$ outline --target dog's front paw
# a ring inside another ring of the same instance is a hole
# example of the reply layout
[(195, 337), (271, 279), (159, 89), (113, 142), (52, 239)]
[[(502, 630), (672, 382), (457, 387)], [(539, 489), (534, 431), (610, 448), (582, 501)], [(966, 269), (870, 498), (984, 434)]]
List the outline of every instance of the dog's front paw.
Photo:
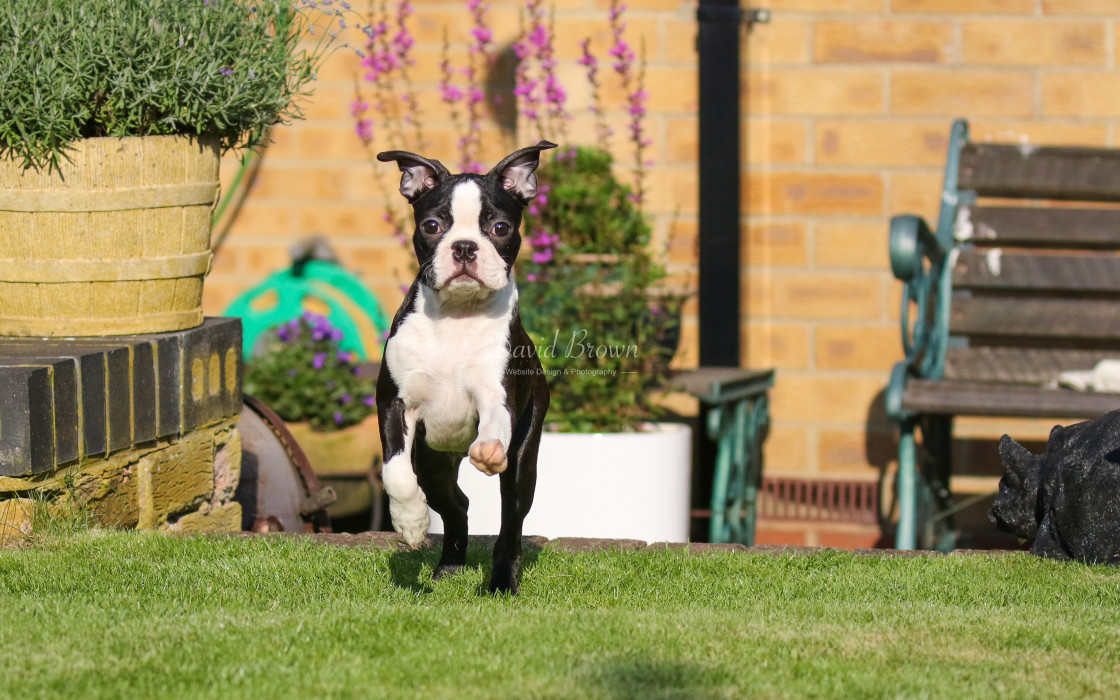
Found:
[(488, 475), (500, 474), (505, 471), (508, 466), (508, 460), (506, 452), (502, 445), (500, 440), (491, 440), (483, 442), (476, 442), (469, 448), (469, 457), (472, 464), (479, 470)]
[(423, 498), (418, 498), (405, 501), (398, 501), (390, 500), (390, 513), (394, 528), (401, 535), (408, 546), (414, 548), (419, 547), (425, 540), (430, 524), (430, 519), (427, 506)]

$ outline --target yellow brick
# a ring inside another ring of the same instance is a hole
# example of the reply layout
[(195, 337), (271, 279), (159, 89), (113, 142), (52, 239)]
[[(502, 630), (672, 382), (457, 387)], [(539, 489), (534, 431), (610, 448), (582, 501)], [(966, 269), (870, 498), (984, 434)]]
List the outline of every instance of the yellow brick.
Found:
[(1035, 122), (970, 121), (969, 126), (971, 140), (985, 142), (1025, 143), (1056, 145), (1089, 146), (1109, 146), (1107, 125), (1101, 123), (1091, 124), (1068, 123), (1062, 124)]
[(676, 118), (668, 120), (667, 124), (666, 145), (666, 164), (676, 164), (689, 163), (694, 164), (698, 162), (698, 120), (692, 116), (688, 118)]
[(797, 173), (766, 173), (752, 170), (743, 184), (749, 211), (756, 214), (867, 215), (877, 215), (882, 213), (883, 199), (883, 179), (878, 175), (858, 173), (822, 173), (813, 171)]
[(352, 85), (348, 87), (319, 85), (314, 87), (314, 92), (311, 98), (299, 103), (305, 118), (309, 120), (347, 120), (351, 118), (351, 107), (354, 97), (354, 91)]
[(890, 215), (905, 214), (914, 214), (924, 217), (933, 226), (939, 213), (943, 176), (941, 171), (931, 170), (927, 173), (894, 173), (890, 175), (890, 199), (888, 205)]
[[(574, 17), (558, 16), (555, 23), (555, 55), (558, 60), (576, 60), (582, 56), (581, 41), (586, 38), (591, 40), (589, 46), (591, 53), (599, 59), (600, 71), (611, 71), (611, 64), (614, 59), (607, 54), (613, 42), (609, 24), (606, 20), (606, 13), (591, 16), (584, 14)], [(659, 23), (658, 18), (630, 16), (625, 19), (626, 25), (623, 38), (632, 48), (636, 57), (640, 55), (641, 44), (644, 40), (647, 61), (658, 58), (659, 34)]]
[(781, 369), (806, 369), (809, 365), (809, 327), (804, 324), (787, 324), (761, 321), (743, 324), (744, 337), (740, 345), (745, 350), (744, 365), (752, 367), (773, 367)]
[(1114, 14), (1120, 13), (1120, 3), (1116, 0), (1043, 0), (1042, 7), (1044, 14), (1078, 14), (1091, 15)]
[(337, 251), (341, 261), (347, 268), (355, 271), (364, 277), (393, 276), (399, 274), (405, 277), (410, 277), (414, 274), (410, 267), (415, 261), (411, 248), (407, 249), (394, 243), (390, 245), (338, 246)]
[(257, 194), (254, 190), (238, 212), (230, 233), (231, 239), (254, 235), (285, 235), (291, 232), (292, 209), (285, 207), (261, 204), (255, 200)]
[(695, 317), (682, 317), (680, 345), (672, 365), (679, 368), (692, 368), (698, 366), (699, 350), (698, 324)]
[(837, 320), (880, 320), (884, 314), (884, 300), (881, 282), (874, 277), (858, 274), (822, 272), (810, 273), (775, 273), (767, 275), (752, 275), (745, 286), (746, 306), (754, 316), (769, 315), (778, 318)]
[(874, 21), (866, 19), (817, 21), (814, 31), (814, 60), (818, 63), (884, 63), (899, 62), (944, 63), (952, 41), (952, 24), (940, 21)]
[[(698, 72), (694, 66), (686, 67), (651, 67), (647, 69), (645, 80), (645, 89), (649, 95), (645, 105), (650, 112), (684, 113), (695, 113), (698, 108)], [(627, 94), (618, 80), (604, 81), (601, 93), (604, 104), (625, 104)]]
[(1034, 14), (1035, 0), (891, 0), (891, 7), (894, 12), (945, 13), (958, 14)]
[(646, 201), (645, 208), (647, 212), (655, 214), (660, 213), (672, 214), (677, 211), (694, 212), (698, 211), (698, 174), (695, 168), (687, 168), (682, 170), (674, 169), (663, 169), (651, 171), (647, 181)]
[(244, 272), (254, 281), (261, 281), (266, 276), (291, 266), (291, 257), (286, 246), (279, 246), (275, 240), (269, 245), (258, 245), (254, 247), (244, 246), (242, 251), (243, 267)]
[(945, 161), (948, 143), (948, 132), (945, 121), (928, 122), (886, 121), (824, 121), (816, 125), (816, 161), (825, 165), (893, 165), (904, 166), (937, 165)]
[(802, 121), (782, 121), (767, 119), (752, 119), (747, 122), (745, 137), (743, 141), (746, 151), (743, 157), (743, 162), (763, 164), (794, 164), (807, 162), (807, 124)]
[(338, 200), (343, 198), (347, 179), (347, 170), (328, 167), (313, 168), (275, 166), (261, 169), (254, 182), (253, 195), (262, 199), (305, 200)]
[(764, 469), (767, 474), (780, 473), (802, 473), (813, 470), (809, 460), (809, 450), (810, 430), (803, 427), (776, 425), (769, 430), (764, 446)]
[(895, 71), (891, 77), (891, 112), (895, 114), (916, 115), (938, 115), (953, 117), (963, 114), (971, 116), (1002, 116), (1023, 117), (1033, 114), (1034, 92), (1034, 80), (1030, 74), (1004, 71), (906, 71)]
[(694, 221), (675, 221), (670, 228), (668, 240), (668, 260), (672, 263), (695, 263), (698, 259), (698, 224)]
[(760, 266), (803, 266), (807, 260), (806, 226), (802, 222), (772, 221), (752, 224), (747, 227), (746, 236), (741, 247), (742, 261), (743, 265)]
[(1028, 21), (1010, 23), (1005, 19), (966, 22), (963, 27), (962, 49), (964, 61), (971, 64), (1006, 65), (1102, 66), (1107, 63), (1105, 28), (1100, 22), (1048, 22)]
[(776, 374), (775, 385), (771, 393), (771, 413), (776, 421), (849, 423), (854, 426), (866, 424), (870, 418), (881, 420), (882, 412), (880, 394), (886, 386), (888, 377), (886, 372), (881, 378), (860, 376), (852, 377), (828, 376), (786, 372)]
[(816, 367), (823, 369), (874, 370), (889, 371), (892, 366), (903, 358), (900, 328), (896, 325), (825, 325), (815, 328)]
[(815, 228), (815, 239), (814, 252), (816, 265), (820, 267), (864, 268), (878, 271), (889, 270), (888, 238), (888, 222), (882, 218), (871, 221), (831, 221), (818, 223)]
[[(453, 5), (444, 5), (433, 7), (427, 3), (419, 3), (409, 25), (417, 45), (426, 44), (433, 44), (438, 47), (442, 44), (445, 32), (452, 44), (464, 44), (470, 40), (469, 32), (472, 21), (465, 7)], [(494, 35), (494, 46), (501, 46), (516, 39), (519, 34), (518, 6), (492, 6), (487, 14), (488, 22)]]
[(813, 69), (797, 69), (751, 70), (747, 77), (748, 82), (745, 94), (744, 114), (759, 116), (798, 115), (866, 115), (883, 113), (885, 106), (884, 81), (881, 72), (844, 69)]
[(1044, 116), (1065, 116), (1083, 118), (1120, 116), (1120, 75), (1109, 73), (1063, 73), (1042, 76), (1042, 112)]
[(346, 125), (332, 126), (320, 126), (314, 122), (296, 122), (292, 128), (299, 136), (298, 158), (309, 160), (363, 160), (366, 156), (363, 146), (350, 121)]
[(882, 10), (883, 4), (881, 0), (845, 0), (842, 5), (833, 0), (761, 0), (756, 6), (772, 9), (774, 13), (794, 11), (800, 12), (829, 13), (840, 11), (847, 13), (867, 12), (877, 13)]
[(749, 65), (807, 64), (809, 62), (811, 22), (783, 15), (774, 15), (769, 23), (756, 25), (745, 40), (745, 48)]
[(211, 275), (207, 280), (203, 288), (202, 306), (205, 316), (218, 316), (223, 315), (225, 311), (238, 295), (260, 280), (253, 280), (246, 278), (228, 278), (215, 275)]
[(822, 429), (819, 435), (819, 465), (822, 472), (852, 476), (878, 477), (881, 469), (897, 461), (897, 443), (892, 433), (882, 430), (869, 431)]

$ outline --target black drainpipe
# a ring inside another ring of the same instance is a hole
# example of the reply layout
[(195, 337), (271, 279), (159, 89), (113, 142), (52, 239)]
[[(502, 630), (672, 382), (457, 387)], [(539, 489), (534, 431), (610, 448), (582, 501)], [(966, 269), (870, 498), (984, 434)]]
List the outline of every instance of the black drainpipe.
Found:
[(699, 361), (701, 366), (740, 366), (740, 280), (741, 166), (740, 107), (741, 25), (769, 21), (768, 10), (743, 10), (736, 0), (700, 0), (697, 15), (699, 29), (697, 43), (699, 58)]

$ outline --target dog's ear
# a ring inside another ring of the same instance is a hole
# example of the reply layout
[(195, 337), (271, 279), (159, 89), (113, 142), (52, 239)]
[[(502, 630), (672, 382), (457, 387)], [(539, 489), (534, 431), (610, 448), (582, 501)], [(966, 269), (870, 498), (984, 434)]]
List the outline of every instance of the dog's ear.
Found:
[(377, 159), (382, 162), (396, 161), (402, 173), (400, 185), (400, 192), (409, 202), (413, 202), (420, 195), (434, 188), (441, 179), (451, 176), (449, 172), (439, 161), (427, 159), (413, 153), (402, 151), (386, 151), (378, 154)]
[(535, 172), (539, 164), (540, 151), (556, 148), (556, 144), (542, 140), (537, 145), (521, 149), (506, 157), (488, 173), (487, 177), (497, 179), (500, 186), (512, 195), (523, 205), (527, 204), (537, 195), (537, 179)]

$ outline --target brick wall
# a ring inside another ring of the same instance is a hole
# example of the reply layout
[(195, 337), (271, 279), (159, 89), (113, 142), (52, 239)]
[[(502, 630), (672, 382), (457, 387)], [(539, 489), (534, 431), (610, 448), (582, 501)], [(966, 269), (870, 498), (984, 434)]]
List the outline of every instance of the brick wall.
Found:
[[(872, 479), (894, 456), (893, 435), (883, 416), (881, 392), (901, 352), (897, 325), (899, 289), (887, 270), (886, 233), (889, 216), (903, 211), (935, 216), (949, 124), (957, 116), (970, 117), (975, 139), (1117, 146), (1120, 117), (1120, 73), (1116, 73), (1120, 0), (757, 0), (751, 5), (771, 8), (772, 21), (751, 31), (742, 68), (745, 139), (743, 299), (744, 364), (778, 367), (766, 468), (770, 474)], [(353, 130), (349, 111), (357, 58), (340, 51), (323, 70), (305, 121), (278, 130), (260, 176), (206, 286), (206, 310), (219, 313), (233, 296), (285, 262), (287, 244), (314, 232), (328, 235), (347, 265), (357, 270), (390, 309), (400, 301), (398, 271), (407, 270), (408, 257), (380, 222), (383, 199)], [(697, 95), (694, 6), (677, 0), (629, 0), (630, 39), (644, 38), (649, 65), (651, 157), (650, 201), (659, 243), (668, 243), (671, 269), (684, 283), (694, 283), (697, 191)], [(467, 16), (460, 3), (416, 0), (417, 84), (427, 90), (421, 113), (431, 142), (426, 154), (454, 163), (454, 137), (434, 92), (443, 26), (450, 25), (454, 55), (466, 55), (461, 35)], [(557, 0), (555, 12), (561, 73), (573, 89), (574, 137), (594, 133), (576, 59), (579, 39), (589, 34), (603, 56), (608, 40), (604, 0)], [(499, 48), (517, 36), (519, 2), (492, 0), (491, 15)], [(488, 123), (486, 156), (490, 162), (535, 138), (513, 136)], [(696, 363), (695, 303), (687, 307), (685, 340), (678, 364)], [(621, 134), (625, 119), (617, 85), (608, 82), (604, 96), (616, 106), (609, 120)], [(1007, 429), (990, 421), (963, 429), (980, 437)], [(616, 148), (621, 161), (631, 158), (621, 139)], [(991, 460), (995, 452), (980, 448), (976, 460)], [(416, 145), (378, 142), (377, 150)]]

